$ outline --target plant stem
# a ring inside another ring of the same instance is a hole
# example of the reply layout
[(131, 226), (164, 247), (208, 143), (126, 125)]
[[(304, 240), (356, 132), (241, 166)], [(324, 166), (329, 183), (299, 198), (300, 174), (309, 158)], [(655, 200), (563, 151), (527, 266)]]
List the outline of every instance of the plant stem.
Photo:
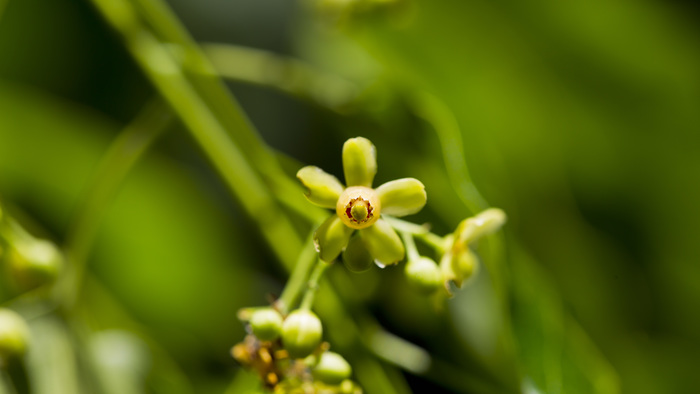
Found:
[(287, 314), (296, 304), (306, 286), (315, 261), (319, 258), (314, 246), (313, 241), (313, 236), (314, 232), (312, 231), (294, 266), (293, 270), (280, 297), (277, 301), (277, 308), (283, 314)]
[(413, 112), (430, 124), (438, 135), (441, 145), (448, 176), (455, 191), (469, 210), (475, 214), (487, 208), (488, 204), (477, 189), (472, 180), (464, 158), (463, 142), (458, 122), (450, 109), (436, 97), (427, 93), (415, 95), (412, 99)]
[(400, 232), (411, 234), (417, 238), (422, 240), (430, 246), (437, 250), (440, 253), (444, 253), (445, 249), (445, 243), (444, 238), (437, 235), (429, 231), (428, 225), (419, 225), (386, 215), (381, 216), (393, 227)]
[[(288, 268), (292, 267), (297, 253), (301, 248), (301, 242), (294, 228), (286, 215), (278, 205), (269, 189), (262, 181), (247, 158), (254, 151), (259, 151), (260, 142), (255, 142), (246, 138), (243, 150), (230, 138), (225, 126), (214, 113), (214, 102), (207, 103), (187, 78), (179, 62), (175, 59), (172, 51), (168, 49), (150, 32), (142, 27), (134, 9), (124, 0), (91, 0), (106, 19), (122, 36), (131, 55), (162, 96), (182, 121), (225, 181), (230, 190), (257, 225), (268, 244), (279, 260)], [(251, 135), (250, 127), (239, 109), (235, 106), (235, 124), (230, 128), (243, 135)], [(221, 100), (231, 100), (227, 93)], [(269, 157), (268, 153), (262, 154), (262, 158)], [(243, 151), (248, 153), (245, 157)]]
[(89, 254), (105, 211), (129, 172), (172, 120), (171, 114), (161, 100), (155, 99), (146, 105), (134, 121), (127, 126), (112, 143), (102, 158), (83, 198), (79, 210), (68, 232), (65, 248), (65, 253), (69, 263), (64, 276), (57, 283), (55, 296), (58, 302), (68, 309), (72, 308), (80, 292)]
[(183, 78), (188, 81), (194, 94), (206, 105), (234, 144), (243, 148), (241, 153), (264, 180), (272, 191), (272, 196), (280, 196), (285, 203), (312, 221), (317, 221), (323, 210), (308, 205), (300, 185), (288, 178), (280, 166), (276, 157), (261, 139), (253, 124), (246, 117), (240, 106), (219, 77), (208, 59), (203, 52), (168, 6), (163, 0), (129, 0), (138, 11), (139, 17), (145, 20), (159, 40), (168, 45), (169, 53), (177, 52), (176, 62), (181, 68)]
[(412, 234), (405, 232), (399, 232), (402, 238), (406, 249), (408, 261), (412, 261), (419, 260), (420, 256), (418, 251), (414, 240)]
[(336, 110), (351, 103), (357, 96), (361, 89), (360, 85), (333, 74), (326, 73), (298, 59), (278, 55), (267, 51), (226, 44), (207, 44), (202, 47), (205, 53), (218, 73), (224, 78), (236, 81), (274, 88), (286, 93), (309, 101), (322, 107)]
[(316, 265), (309, 279), (306, 291), (304, 297), (300, 306), (300, 309), (305, 310), (311, 309), (319, 284), (320, 280), (323, 275), (325, 271), (331, 264), (326, 263), (319, 259), (317, 259)]

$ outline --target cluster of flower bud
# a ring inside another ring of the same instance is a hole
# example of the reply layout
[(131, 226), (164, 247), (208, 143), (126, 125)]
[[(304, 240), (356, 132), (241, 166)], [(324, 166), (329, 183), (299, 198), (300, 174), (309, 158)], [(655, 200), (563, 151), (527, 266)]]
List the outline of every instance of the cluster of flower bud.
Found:
[(478, 264), (478, 257), (472, 248), (475, 242), (481, 238), (498, 230), (505, 222), (506, 216), (502, 210), (495, 208), (490, 208), (474, 216), (463, 220), (457, 227), (456, 231), (442, 238), (442, 244), (440, 252), (439, 265), (433, 260), (425, 256), (409, 257), (405, 270), (407, 280), (412, 286), (425, 293), (431, 293), (444, 286), (449, 293), (450, 289), (449, 282), (453, 282), (459, 287), (477, 272)]
[(320, 320), (312, 311), (305, 309), (298, 309), (284, 316), (275, 308), (267, 307), (250, 310), (241, 317), (247, 321), (251, 332), (242, 343), (237, 344), (232, 350), (233, 355), (240, 364), (257, 372), (267, 387), (278, 392), (319, 392), (357, 394), (362, 392), (350, 379), (352, 371), (349, 363), (339, 354), (328, 351), (329, 345), (322, 342), (323, 328)]

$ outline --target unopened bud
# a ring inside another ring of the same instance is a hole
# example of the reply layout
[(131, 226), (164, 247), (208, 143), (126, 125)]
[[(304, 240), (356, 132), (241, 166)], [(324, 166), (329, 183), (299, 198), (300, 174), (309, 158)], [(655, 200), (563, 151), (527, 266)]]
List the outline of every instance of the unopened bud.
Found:
[(350, 377), (352, 370), (350, 365), (343, 357), (336, 353), (332, 352), (324, 352), (320, 357), (318, 364), (314, 368), (312, 372), (314, 377), (315, 378), (324, 383), (332, 385), (337, 385), (342, 383), (346, 379)]
[(8, 258), (10, 270), (15, 276), (19, 284), (25, 289), (31, 289), (53, 281), (57, 277), (59, 270), (63, 263), (63, 258), (57, 247), (51, 242), (43, 240), (34, 240), (16, 245), (12, 251), (8, 251)]
[(444, 279), (441, 271), (436, 262), (429, 258), (425, 257), (421, 257), (417, 259), (409, 261), (406, 265), (405, 269), (406, 277), (409, 283), (420, 291), (428, 294), (433, 292), (442, 286), (444, 282)]
[(282, 332), (283, 318), (279, 312), (272, 308), (265, 308), (254, 311), (250, 319), (250, 324), (254, 334), (259, 339), (263, 341), (272, 341), (278, 338)]
[(321, 341), (322, 337), (322, 325), (320, 319), (312, 312), (308, 310), (296, 310), (287, 316), (283, 323), (282, 332), (282, 339), (283, 345), (289, 354), (291, 358), (303, 358), (308, 356), (317, 348)]

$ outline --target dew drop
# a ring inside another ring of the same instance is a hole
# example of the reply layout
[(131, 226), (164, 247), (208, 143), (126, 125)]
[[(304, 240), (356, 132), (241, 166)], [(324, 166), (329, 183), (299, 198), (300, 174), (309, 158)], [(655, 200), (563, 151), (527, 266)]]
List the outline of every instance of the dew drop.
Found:
[(386, 266), (386, 264), (384, 264), (377, 260), (374, 260), (375, 266), (376, 264), (379, 268), (384, 269)]

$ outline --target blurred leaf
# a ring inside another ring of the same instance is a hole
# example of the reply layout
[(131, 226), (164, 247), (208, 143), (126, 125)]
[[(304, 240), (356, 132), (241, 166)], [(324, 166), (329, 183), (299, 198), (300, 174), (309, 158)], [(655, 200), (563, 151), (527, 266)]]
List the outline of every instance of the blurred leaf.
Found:
[(537, 264), (514, 245), (510, 245), (513, 250), (511, 262), (513, 283), (513, 322), (517, 343), (519, 358), (525, 377), (524, 386), (545, 393), (592, 393), (615, 394), (620, 392), (619, 379), (616, 372), (575, 320), (568, 316), (561, 302), (558, 294), (543, 271), (538, 268)]
[[(186, 362), (191, 367), (199, 367), (215, 353), (217, 362), (230, 362), (226, 351), (244, 332), (233, 311), (245, 305), (257, 305), (265, 302), (265, 294), (276, 290), (274, 282), (264, 279), (251, 280), (252, 270), (257, 268), (264, 250), (256, 250), (255, 238), (240, 223), (244, 220), (239, 212), (214, 197), (214, 191), (190, 169), (172, 159), (153, 153), (135, 167), (107, 214), (99, 233), (90, 267), (138, 320), (149, 326), (149, 335), (156, 337), (179, 362)], [(26, 208), (43, 223), (56, 230), (67, 228), (75, 206), (115, 128), (112, 123), (91, 112), (36, 91), (4, 83), (0, 87), (0, 106), (7, 115), (0, 118), (0, 189), (7, 198)]]
[(243, 370), (239, 370), (236, 374), (230, 385), (224, 394), (263, 394), (266, 392), (261, 386), (260, 377), (251, 371)]
[(55, 317), (45, 316), (29, 320), (32, 341), (27, 359), (27, 368), (32, 392), (38, 394), (76, 394), (84, 392), (78, 379), (78, 359), (73, 342), (68, 331), (63, 323)]

